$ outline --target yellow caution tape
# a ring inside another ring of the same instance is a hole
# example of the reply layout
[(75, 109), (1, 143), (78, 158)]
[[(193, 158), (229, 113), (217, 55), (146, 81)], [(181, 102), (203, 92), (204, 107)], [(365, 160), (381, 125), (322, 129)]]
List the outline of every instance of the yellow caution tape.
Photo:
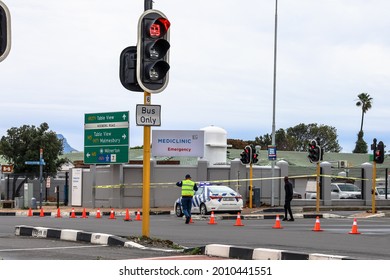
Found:
[[(131, 184), (123, 184), (107, 185), (103, 185), (95, 186), (94, 188), (98, 189), (102, 189), (125, 188), (142, 188), (144, 183), (133, 183)], [(215, 180), (196, 182), (199, 183), (224, 183), (237, 182), (235, 183), (243, 182), (247, 182), (251, 180), (251, 179), (234, 179), (232, 180)], [(372, 180), (370, 179), (366, 179), (354, 177), (350, 177), (333, 175), (319, 175), (322, 177), (327, 177), (341, 179), (346, 179), (358, 181), (359, 180)], [(150, 187), (168, 187), (171, 185), (176, 185), (176, 182), (165, 182), (163, 183), (150, 183)], [(285, 177), (267, 177), (265, 178), (252, 178), (253, 181), (276, 180), (279, 180)], [(313, 177), (313, 178), (317, 176), (315, 173), (311, 175), (305, 175), (289, 176), (290, 179), (306, 178)]]

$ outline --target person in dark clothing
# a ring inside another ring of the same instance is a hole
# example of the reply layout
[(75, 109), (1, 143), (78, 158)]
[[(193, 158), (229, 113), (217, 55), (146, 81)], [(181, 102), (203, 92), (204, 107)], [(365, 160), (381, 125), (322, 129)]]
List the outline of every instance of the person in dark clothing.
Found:
[[(284, 177), (285, 187), (284, 185), (285, 191), (285, 202), (284, 206), (285, 214), (283, 221), (294, 221), (294, 220), (291, 208), (291, 202), (293, 198), (293, 186), (291, 182), (289, 182), (288, 176), (286, 176)], [(287, 218), (287, 214), (289, 213), (290, 217), (290, 219)]]
[(185, 180), (180, 181), (176, 183), (177, 186), (182, 188), (181, 195), (182, 196), (181, 201), (183, 212), (186, 218), (185, 223), (187, 224), (190, 222), (191, 218), (192, 199), (194, 194), (194, 192), (198, 190), (197, 184), (191, 180), (191, 176), (188, 173), (185, 177)]

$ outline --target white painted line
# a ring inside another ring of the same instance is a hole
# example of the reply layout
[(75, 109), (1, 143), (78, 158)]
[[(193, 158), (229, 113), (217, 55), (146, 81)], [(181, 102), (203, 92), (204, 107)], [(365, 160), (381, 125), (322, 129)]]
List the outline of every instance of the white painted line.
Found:
[(42, 250), (40, 251), (50, 250), (69, 249), (89, 248), (102, 247), (107, 247), (110, 245), (86, 245), (82, 246), (75, 246), (59, 247), (55, 247), (45, 248), (47, 247), (41, 248), (30, 248), (12, 249), (0, 249), (0, 252), (4, 252), (23, 251), (33, 251)]

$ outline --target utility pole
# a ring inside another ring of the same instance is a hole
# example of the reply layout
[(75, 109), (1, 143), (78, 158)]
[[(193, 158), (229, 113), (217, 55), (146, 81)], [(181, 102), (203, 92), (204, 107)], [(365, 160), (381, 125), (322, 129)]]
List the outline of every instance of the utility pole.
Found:
[[(275, 133), (276, 127), (275, 120), (276, 98), (276, 72), (277, 50), (277, 20), (278, 0), (275, 0), (275, 22), (274, 43), (274, 63), (273, 84), (273, 110), (272, 131), (272, 146), (276, 147)], [(275, 184), (274, 180), (275, 174), (275, 161), (271, 162), (272, 171), (271, 192), (271, 206), (275, 206), (274, 199), (274, 190)]]

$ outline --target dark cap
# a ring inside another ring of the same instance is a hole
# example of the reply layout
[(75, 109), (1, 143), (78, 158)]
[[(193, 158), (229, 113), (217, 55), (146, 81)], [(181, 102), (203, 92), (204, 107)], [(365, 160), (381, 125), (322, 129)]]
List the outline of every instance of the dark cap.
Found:
[(185, 177), (186, 179), (191, 178), (191, 177), (188, 173)]

